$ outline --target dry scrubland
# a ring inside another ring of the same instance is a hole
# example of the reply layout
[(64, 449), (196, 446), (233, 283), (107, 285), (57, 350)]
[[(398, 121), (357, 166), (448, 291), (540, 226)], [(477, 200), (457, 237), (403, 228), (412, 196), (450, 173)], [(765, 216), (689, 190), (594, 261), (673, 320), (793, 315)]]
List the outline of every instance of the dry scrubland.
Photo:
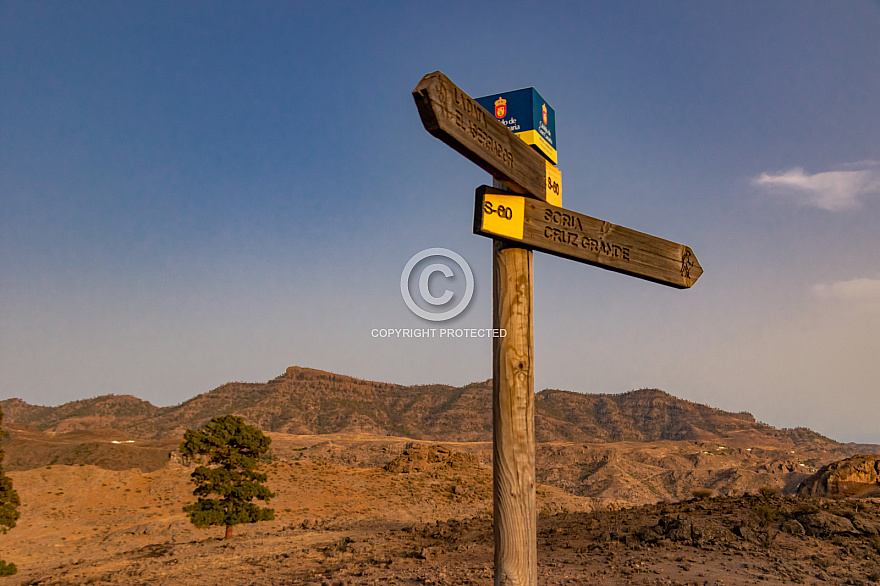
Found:
[[(206, 585), (347, 584), (492, 584), (491, 386), (488, 381), (458, 388), (439, 385), (412, 387), (364, 381), (294, 366), (266, 384), (231, 383), (172, 407), (155, 407), (134, 397), (104, 396), (55, 407), (32, 406), (13, 398), (0, 403), (6, 416), (5, 465), (23, 502), (18, 526), (0, 538), (0, 558), (17, 563), (20, 574), (4, 579), (7, 584), (202, 584)], [(654, 389), (617, 395), (583, 395), (560, 390), (536, 394), (539, 576), (541, 584), (880, 584), (880, 501), (880, 458), (867, 457), (819, 471), (825, 465), (858, 454), (880, 453), (880, 446), (842, 444), (805, 429), (777, 430), (744, 413), (729, 413), (681, 400)], [(274, 439), (266, 464), (276, 520), (237, 528), (232, 540), (222, 541), (223, 528), (199, 530), (191, 526), (180, 508), (192, 500), (188, 465), (174, 454), (184, 431), (225, 413), (237, 413)], [(799, 484), (817, 473), (803, 493), (807, 498), (793, 496)], [(859, 497), (826, 499), (842, 492)]]
[[(91, 465), (54, 465), (10, 473), (24, 502), (18, 528), (0, 538), (2, 556), (19, 564), (20, 574), (5, 579), (8, 584), (492, 584), (491, 470), (477, 456), (486, 450), (485, 444), (436, 444), (393, 438), (358, 435), (300, 436), (273, 434), (273, 460), (267, 464), (277, 520), (238, 528), (233, 540), (221, 541), (222, 528), (198, 530), (190, 525), (179, 507), (190, 499), (189, 468), (176, 460), (146, 474), (136, 470), (107, 470)], [(876, 499), (825, 500), (784, 497), (771, 489), (752, 496), (705, 498), (630, 507), (622, 500), (579, 497), (554, 486), (540, 485), (538, 490), (540, 583), (545, 584), (868, 584), (880, 582), (880, 505)]]

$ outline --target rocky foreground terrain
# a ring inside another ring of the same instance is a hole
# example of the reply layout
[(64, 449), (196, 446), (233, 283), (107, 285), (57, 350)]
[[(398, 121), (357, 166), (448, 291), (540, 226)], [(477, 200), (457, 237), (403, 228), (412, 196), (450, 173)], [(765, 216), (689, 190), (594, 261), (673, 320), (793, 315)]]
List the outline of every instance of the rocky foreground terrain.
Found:
[[(389, 449), (384, 467), (355, 467), (337, 462), (361, 453), (371, 441), (385, 450), (387, 439), (367, 436), (299, 436), (273, 434), (273, 448), (288, 455), (267, 464), (276, 520), (237, 528), (232, 540), (222, 541), (222, 528), (199, 530), (189, 525), (180, 506), (191, 499), (188, 468), (175, 460), (152, 472), (105, 470), (92, 465), (55, 465), (10, 473), (24, 503), (19, 526), (0, 538), (2, 557), (18, 563), (20, 574), (4, 579), (9, 584), (197, 584), (201, 585), (492, 584), (491, 471), (472, 454), (452, 447), (409, 441), (397, 455)], [(698, 498), (630, 507), (623, 502), (575, 496), (553, 486), (538, 487), (540, 584), (880, 584), (880, 498), (821, 499), (783, 496), (768, 487), (751, 496), (717, 497), (696, 490)], [(336, 455), (311, 458), (306, 453), (324, 451), (329, 443)]]
[[(490, 399), (489, 385), (403, 387), (293, 367), (282, 376), (262, 384), (231, 383), (173, 407), (158, 408), (132, 397), (105, 396), (55, 407), (32, 406), (13, 398), (0, 403), (6, 415), (5, 465), (23, 502), (18, 526), (0, 538), (0, 558), (18, 564), (20, 574), (2, 579), (8, 584), (260, 584), (492, 584), (493, 566)], [(777, 430), (744, 413), (728, 413), (678, 399), (654, 389), (616, 395), (585, 395), (546, 390), (536, 396), (540, 584), (880, 584), (880, 465), (880, 446), (842, 444), (805, 429)], [(222, 528), (199, 530), (190, 525), (180, 507), (193, 500), (189, 466), (176, 453), (183, 430), (230, 411), (267, 430), (274, 441), (266, 464), (276, 520), (237, 528), (233, 540), (221, 541)]]

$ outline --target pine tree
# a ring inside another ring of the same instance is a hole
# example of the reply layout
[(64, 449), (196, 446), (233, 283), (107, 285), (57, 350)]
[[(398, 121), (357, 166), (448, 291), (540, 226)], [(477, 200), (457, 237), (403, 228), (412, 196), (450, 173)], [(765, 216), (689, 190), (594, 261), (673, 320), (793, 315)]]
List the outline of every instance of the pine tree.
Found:
[(187, 430), (180, 448), (181, 455), (201, 463), (190, 476), (196, 487), (192, 493), (199, 499), (183, 509), (196, 527), (225, 526), (226, 531), (224, 539), (230, 539), (234, 525), (274, 519), (274, 509), (262, 508), (251, 502), (254, 498), (267, 502), (276, 495), (261, 483), (266, 482), (268, 476), (257, 471), (260, 457), (268, 451), (271, 440), (258, 429), (245, 423), (240, 416), (227, 415), (222, 417), (215, 417), (199, 431)]
[[(4, 452), (0, 446), (0, 532), (5, 534), (7, 530), (16, 526), (16, 522), (20, 515), (17, 508), (20, 504), (20, 500), (17, 493), (13, 488), (11, 479), (6, 475), (2, 464), (4, 456)], [(0, 576), (14, 575), (17, 571), (16, 565), (12, 563), (8, 564), (4, 561), (0, 559)], [(3, 416), (2, 409), (0, 409), (0, 437), (2, 437), (2, 424)]]

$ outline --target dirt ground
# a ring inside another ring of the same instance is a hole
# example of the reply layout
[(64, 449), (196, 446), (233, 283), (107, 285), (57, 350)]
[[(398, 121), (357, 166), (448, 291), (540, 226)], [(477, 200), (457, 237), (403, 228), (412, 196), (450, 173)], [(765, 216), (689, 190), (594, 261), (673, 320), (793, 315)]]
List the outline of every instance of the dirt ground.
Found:
[[(153, 472), (107, 470), (89, 465), (56, 465), (9, 473), (23, 502), (18, 526), (0, 538), (0, 558), (18, 564), (19, 574), (4, 579), (6, 584), (314, 585), (493, 584), (493, 558), (491, 469), (467, 451), (421, 443), (373, 455), (376, 466), (353, 466), (319, 457), (316, 451), (297, 448), (295, 438), (288, 438), (290, 458), (271, 461), (267, 469), (276, 498), (269, 504), (277, 511), (275, 521), (237, 527), (233, 539), (222, 541), (223, 528), (194, 529), (180, 508), (192, 499), (188, 467), (176, 460)], [(576, 496), (553, 486), (538, 486), (538, 571), (540, 584), (880, 584), (880, 500), (808, 500), (784, 497), (769, 489), (762, 494), (698, 499), (628, 508), (615, 501)]]

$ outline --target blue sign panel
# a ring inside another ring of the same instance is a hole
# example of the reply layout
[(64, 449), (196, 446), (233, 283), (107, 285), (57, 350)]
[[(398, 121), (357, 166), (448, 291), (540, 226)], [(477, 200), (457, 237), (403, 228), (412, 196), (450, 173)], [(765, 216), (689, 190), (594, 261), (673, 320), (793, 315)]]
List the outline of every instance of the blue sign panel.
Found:
[(555, 111), (548, 105), (534, 88), (530, 87), (518, 90), (476, 98), (477, 102), (492, 114), (525, 142), (531, 145), (554, 164), (557, 164), (556, 136), (555, 127)]

